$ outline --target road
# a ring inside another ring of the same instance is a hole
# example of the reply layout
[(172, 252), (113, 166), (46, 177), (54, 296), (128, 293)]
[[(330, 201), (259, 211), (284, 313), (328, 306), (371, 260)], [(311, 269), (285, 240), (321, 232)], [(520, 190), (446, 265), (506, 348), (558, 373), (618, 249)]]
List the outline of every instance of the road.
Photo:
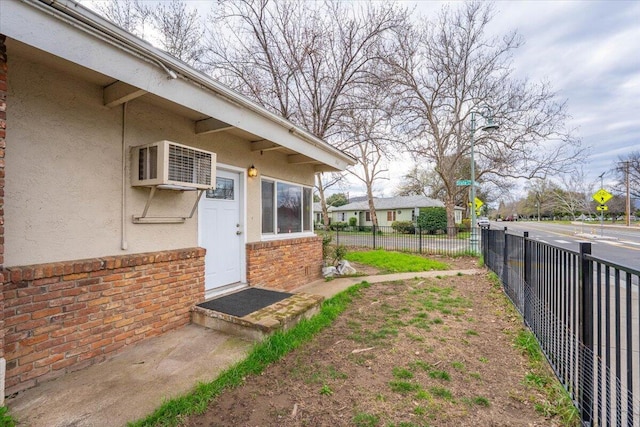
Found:
[(506, 227), (509, 232), (520, 235), (525, 231), (529, 231), (529, 237), (550, 244), (572, 250), (577, 251), (581, 242), (592, 242), (592, 254), (597, 257), (625, 267), (640, 270), (640, 227), (604, 226), (602, 230), (599, 223), (576, 223), (569, 225), (535, 221), (515, 222), (497, 222), (491, 221), (491, 229), (497, 229)]

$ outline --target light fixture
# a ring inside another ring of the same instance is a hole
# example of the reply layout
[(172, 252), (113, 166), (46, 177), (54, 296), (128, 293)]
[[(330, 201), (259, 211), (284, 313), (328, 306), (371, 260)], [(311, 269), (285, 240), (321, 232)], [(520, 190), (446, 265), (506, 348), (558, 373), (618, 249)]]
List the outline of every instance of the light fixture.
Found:
[(252, 164), (248, 170), (248, 176), (251, 177), (255, 177), (258, 175), (258, 171), (253, 164)]

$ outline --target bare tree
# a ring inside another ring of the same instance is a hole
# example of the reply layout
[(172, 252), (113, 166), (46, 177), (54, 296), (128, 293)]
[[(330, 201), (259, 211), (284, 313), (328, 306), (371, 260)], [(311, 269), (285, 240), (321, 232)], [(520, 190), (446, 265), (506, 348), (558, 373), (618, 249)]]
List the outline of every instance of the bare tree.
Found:
[[(407, 16), (391, 5), (371, 3), (315, 2), (294, 1), (282, 2), (266, 0), (222, 0), (212, 19), (213, 24), (208, 51), (208, 63), (218, 77), (235, 89), (245, 94), (272, 111), (300, 125), (338, 148), (344, 148), (342, 121), (348, 111), (354, 111), (354, 95), (359, 87), (371, 77), (371, 62), (378, 60), (379, 48), (383, 36), (400, 25)], [(325, 193), (328, 183), (319, 174), (315, 184), (321, 200), (323, 216), (327, 222)]]
[(579, 144), (564, 127), (567, 116), (565, 103), (559, 101), (547, 82), (534, 84), (526, 80), (517, 80), (512, 74), (511, 53), (521, 45), (521, 39), (515, 32), (492, 38), (487, 36), (487, 28), (493, 16), (492, 4), (482, 2), (470, 2), (460, 5), (455, 11), (444, 6), (436, 21), (425, 20), (421, 25), (405, 28), (397, 33), (396, 43), (392, 48), (389, 75), (397, 87), (398, 105), (398, 125), (414, 138), (407, 148), (417, 157), (432, 162), (444, 186), (449, 230), (453, 230), (456, 196), (467, 190), (463, 187), (456, 187), (456, 180), (465, 177), (457, 176), (459, 163), (468, 161), (471, 153), (471, 115), (492, 117), (500, 123), (500, 132), (490, 135), (479, 131), (475, 132), (475, 180), (505, 186), (511, 179), (542, 177), (561, 171), (565, 171), (579, 160), (582, 153)]
[(146, 35), (146, 24), (149, 20), (152, 14), (152, 9), (138, 0), (110, 0), (105, 2), (97, 2), (96, 7), (99, 13), (123, 29), (139, 37), (144, 39)]
[(196, 9), (188, 10), (186, 2), (178, 0), (172, 0), (168, 3), (164, 2), (160, 2), (153, 11), (153, 24), (159, 33), (159, 41), (163, 49), (170, 54), (190, 65), (199, 68), (200, 59), (204, 51), (202, 40), (205, 32), (202, 23), (202, 21)]
[(624, 156), (619, 156), (615, 166), (616, 181), (617, 181), (614, 187), (614, 191), (619, 194), (626, 194), (627, 190), (627, 174), (628, 172), (629, 192), (631, 199), (640, 200), (640, 151), (633, 151)]

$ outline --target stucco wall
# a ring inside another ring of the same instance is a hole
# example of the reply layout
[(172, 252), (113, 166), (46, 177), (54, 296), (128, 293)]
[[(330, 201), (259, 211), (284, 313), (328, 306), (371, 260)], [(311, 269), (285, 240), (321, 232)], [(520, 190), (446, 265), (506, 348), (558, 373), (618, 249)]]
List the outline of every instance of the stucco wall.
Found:
[[(8, 83), (8, 94), (12, 107), (6, 114), (13, 124), (7, 136), (10, 147), (7, 151), (5, 266), (11, 266), (192, 247), (197, 245), (197, 217), (182, 224), (162, 225), (132, 224), (131, 217), (142, 213), (149, 190), (130, 187), (129, 182), (129, 158), (126, 159), (126, 250), (121, 249), (121, 147), (123, 107), (108, 108), (103, 105), (103, 91), (101, 86), (84, 80), (72, 73), (36, 63), (22, 56), (18, 45), (8, 45), (13, 76)], [(250, 152), (250, 141), (224, 133), (195, 135), (194, 121), (139, 98), (129, 102), (126, 108), (126, 147), (167, 139), (217, 152), (217, 162), (245, 169), (254, 163), (262, 175), (313, 186), (313, 170), (311, 165), (289, 165), (281, 152)], [(178, 192), (164, 190), (155, 197), (148, 215), (184, 216), (188, 214), (195, 198), (195, 192)], [(246, 242), (260, 241), (260, 183), (258, 177), (247, 181), (246, 209), (247, 213)]]

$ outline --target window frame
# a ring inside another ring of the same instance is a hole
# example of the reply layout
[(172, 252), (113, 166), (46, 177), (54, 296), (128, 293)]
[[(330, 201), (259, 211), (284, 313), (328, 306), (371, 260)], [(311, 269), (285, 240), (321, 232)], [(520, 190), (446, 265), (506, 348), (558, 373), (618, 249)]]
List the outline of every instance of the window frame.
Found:
[[(311, 236), (315, 236), (313, 225), (313, 186), (307, 185), (266, 176), (260, 177), (260, 228), (261, 240), (280, 240), (288, 238), (294, 238)], [(300, 227), (301, 231), (291, 232), (278, 232), (278, 184), (283, 184), (298, 187), (301, 195), (300, 216)], [(273, 191), (272, 206), (272, 211), (273, 221), (272, 225), (273, 231), (264, 233), (263, 228), (263, 195), (262, 191), (264, 182), (268, 182), (272, 184)], [(305, 202), (307, 197), (305, 193), (310, 195), (308, 216), (305, 221)], [(304, 230), (306, 224), (310, 229)]]

